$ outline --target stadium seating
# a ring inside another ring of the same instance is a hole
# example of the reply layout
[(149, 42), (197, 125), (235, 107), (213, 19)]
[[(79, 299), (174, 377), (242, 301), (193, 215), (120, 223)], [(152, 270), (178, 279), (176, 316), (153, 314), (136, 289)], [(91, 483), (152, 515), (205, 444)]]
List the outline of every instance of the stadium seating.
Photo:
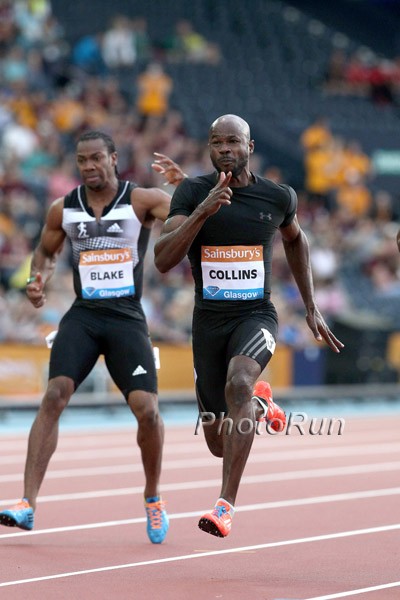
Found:
[[(99, 2), (100, 11), (92, 10), (95, 3), (66, 3), (55, 0), (53, 10), (66, 28), (66, 33), (72, 42), (89, 29), (103, 31), (108, 27), (111, 16), (118, 12), (145, 16), (149, 25), (149, 34), (156, 43), (160, 43), (173, 29), (175, 22), (181, 18), (189, 19), (201, 34), (219, 45), (223, 58), (219, 64), (167, 64), (166, 69), (174, 79), (175, 85), (171, 102), (184, 116), (188, 133), (197, 138), (204, 138), (212, 119), (225, 112), (238, 113), (250, 122), (259, 148), (273, 163), (275, 153), (297, 180), (301, 175), (301, 151), (298, 140), (301, 133), (318, 115), (328, 116), (334, 133), (359, 140), (367, 153), (374, 148), (400, 147), (400, 128), (399, 111), (396, 106), (377, 107), (366, 98), (323, 94), (321, 86), (330, 56), (334, 47), (343, 46), (349, 54), (358, 48), (356, 41), (289, 4), (279, 1), (251, 0), (245, 3), (238, 0), (214, 2), (206, 1), (189, 4), (183, 0), (172, 0), (128, 3), (116, 0), (111, 4)], [(124, 73), (123, 88), (134, 95), (133, 74)], [(316, 3), (306, 3), (309, 10)]]

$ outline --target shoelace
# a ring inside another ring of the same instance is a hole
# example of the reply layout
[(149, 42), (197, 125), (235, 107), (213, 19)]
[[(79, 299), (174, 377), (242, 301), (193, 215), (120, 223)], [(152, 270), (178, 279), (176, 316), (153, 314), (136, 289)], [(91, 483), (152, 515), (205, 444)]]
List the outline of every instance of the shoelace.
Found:
[(212, 514), (213, 514), (219, 518), (228, 512), (226, 509), (227, 508), (223, 505), (216, 505), (214, 509)]
[(150, 520), (150, 525), (152, 529), (160, 529), (162, 526), (162, 512), (164, 508), (165, 504), (162, 500), (157, 502), (153, 503), (149, 506), (146, 507), (147, 513)]

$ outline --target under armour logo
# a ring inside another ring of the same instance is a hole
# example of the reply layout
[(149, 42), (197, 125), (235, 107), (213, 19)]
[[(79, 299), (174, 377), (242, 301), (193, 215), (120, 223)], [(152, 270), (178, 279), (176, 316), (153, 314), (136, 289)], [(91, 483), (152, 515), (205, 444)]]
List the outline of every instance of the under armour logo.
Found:
[(259, 215), (260, 220), (262, 220), (266, 219), (270, 221), (272, 220), (272, 216), (271, 213), (267, 213), (260, 212)]

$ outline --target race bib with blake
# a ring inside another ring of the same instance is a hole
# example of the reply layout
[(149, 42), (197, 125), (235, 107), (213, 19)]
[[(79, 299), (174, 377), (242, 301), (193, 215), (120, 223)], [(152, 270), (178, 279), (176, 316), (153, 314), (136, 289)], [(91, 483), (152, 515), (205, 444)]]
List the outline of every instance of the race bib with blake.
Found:
[(135, 291), (133, 276), (133, 261), (131, 249), (127, 248), (122, 248), (118, 249), (109, 249), (80, 252), (79, 270), (82, 287), (82, 297), (86, 299), (95, 299), (116, 298), (126, 296), (134, 295)]
[(262, 246), (202, 246), (201, 257), (201, 262), (203, 282), (203, 298), (209, 300), (249, 300), (260, 299), (264, 297), (264, 285), (265, 275)]

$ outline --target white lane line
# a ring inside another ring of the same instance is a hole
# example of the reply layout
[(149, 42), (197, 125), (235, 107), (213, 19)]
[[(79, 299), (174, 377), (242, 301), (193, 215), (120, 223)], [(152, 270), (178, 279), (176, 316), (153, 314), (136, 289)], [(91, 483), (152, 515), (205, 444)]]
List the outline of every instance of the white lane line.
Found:
[[(73, 450), (61, 450), (57, 451), (52, 458), (52, 462), (73, 461), (97, 460), (111, 458), (128, 458), (139, 459), (140, 455), (138, 445), (133, 441), (130, 445), (127, 444), (123, 446), (107, 447), (102, 446), (101, 448), (81, 449), (77, 450), (75, 445)], [(199, 443), (198, 445), (180, 444), (173, 447), (164, 446), (163, 455), (175, 455), (173, 454), (188, 455), (193, 453), (204, 454), (205, 449), (204, 445)], [(0, 465), (6, 465), (19, 464), (25, 460), (26, 450), (23, 453), (17, 454), (0, 455)]]
[[(300, 448), (271, 450), (271, 447), (257, 447), (257, 443), (254, 443), (252, 453), (248, 461), (257, 462), (263, 462), (268, 455), (268, 461), (283, 462), (288, 460), (299, 461), (312, 458), (351, 457), (372, 455), (377, 456), (385, 454), (393, 455), (400, 452), (400, 442), (391, 442), (389, 443), (373, 443), (353, 445), (321, 447)], [(82, 450), (76, 450), (76, 445), (73, 451), (56, 451), (52, 459), (52, 463), (62, 461), (111, 458), (125, 457), (140, 458), (134, 442), (130, 445), (117, 447)], [(214, 464), (216, 459), (210, 456), (204, 444), (191, 445), (189, 440), (188, 443), (177, 444), (173, 446), (165, 445), (165, 455), (180, 454), (185, 456), (189, 453), (199, 453), (203, 458), (186, 459), (185, 465), (191, 465)], [(17, 464), (25, 460), (26, 451), (22, 454), (16, 455), (0, 455), (0, 465)]]
[[(256, 475), (244, 475), (241, 481), (241, 485), (247, 485), (263, 483), (272, 483), (276, 482), (326, 478), (376, 473), (397, 472), (400, 468), (400, 461), (395, 461), (391, 462), (379, 463), (364, 465), (351, 465), (338, 467), (322, 468), (305, 470), (287, 471), (276, 473)], [(143, 493), (143, 486), (137, 486), (133, 487), (114, 488), (99, 490), (42, 496), (38, 497), (38, 502), (50, 502), (79, 500), (115, 496), (123, 496)], [(162, 484), (162, 492), (202, 489), (219, 486), (221, 482), (220, 479), (206, 479)], [(14, 498), (0, 501), (0, 506), (8, 506), (14, 503), (20, 499)], [(92, 474), (89, 470), (85, 477)], [(49, 471), (48, 478), (52, 478)]]
[(326, 595), (310, 598), (304, 600), (331, 600), (341, 598), (348, 597), (380, 590), (398, 587), (400, 587), (400, 581), (389, 583), (370, 587), (366, 588), (362, 588), (354, 590)]
[[(79, 444), (80, 448), (100, 448), (109, 447), (111, 443), (119, 446), (124, 442), (128, 448), (136, 445), (135, 436), (138, 430), (132, 427), (132, 430), (112, 431), (106, 430), (95, 433), (91, 431), (78, 431), (75, 435), (65, 431), (60, 437), (58, 446), (59, 450), (66, 451), (70, 448), (74, 450)], [(287, 436), (283, 434), (269, 436), (263, 435), (256, 438), (256, 446), (271, 449), (270, 443), (272, 436), (278, 443), (291, 444), (300, 442), (302, 447), (315, 447), (315, 437), (318, 437), (319, 443), (331, 443), (332, 439), (338, 437), (333, 435), (329, 436), (325, 435), (319, 436), (305, 435)], [(398, 427), (392, 430), (384, 427), (379, 431), (375, 429), (372, 434), (370, 429), (345, 432), (341, 437), (343, 443), (348, 441), (357, 442), (365, 442), (366, 437), (373, 437), (373, 445), (381, 442), (388, 443), (393, 436), (392, 442), (398, 442)], [(204, 447), (203, 435), (194, 436), (194, 425), (179, 431), (179, 438), (175, 437), (177, 432), (166, 428), (165, 449), (183, 447), (187, 452), (187, 445), (197, 438), (202, 447)], [(15, 451), (25, 456), (27, 441), (27, 433), (17, 439), (3, 435), (0, 439), (0, 453)]]
[[(273, 453), (263, 454), (254, 453), (249, 457), (248, 465), (289, 460), (319, 459), (329, 457), (339, 458), (341, 457), (364, 456), (369, 453), (363, 447), (354, 452), (347, 450), (344, 453), (339, 451), (344, 449), (332, 448), (327, 453), (320, 449), (315, 449), (306, 455), (300, 451), (296, 451), (290, 452), (290, 456), (283, 457), (284, 453), (277, 453), (276, 458)], [(81, 467), (66, 469), (50, 469), (46, 475), (46, 479), (53, 479), (77, 477), (84, 477), (101, 475), (120, 474), (138, 472), (142, 472), (143, 468), (142, 463), (128, 463), (130, 464), (112, 465), (97, 467)], [(194, 458), (170, 460), (164, 460), (162, 467), (163, 471), (179, 469), (190, 469), (192, 472), (194, 468), (214, 467), (219, 466), (220, 462), (208, 454), (202, 458)], [(23, 478), (22, 472), (11, 474), (5, 474), (0, 476), (0, 483), (20, 482)], [(379, 451), (379, 449), (370, 451), (374, 456), (387, 453), (387, 451)], [(363, 467), (369, 468), (368, 464)]]
[[(236, 512), (250, 512), (260, 510), (278, 509), (311, 505), (365, 499), (377, 498), (394, 496), (400, 494), (400, 487), (392, 488), (326, 495), (313, 497), (268, 502), (264, 503), (250, 504), (236, 507)], [(17, 531), (13, 528), (12, 533), (0, 534), (0, 539), (16, 537), (42, 535), (75, 531), (108, 527), (130, 525), (147, 522), (145, 517), (139, 517), (128, 519), (77, 525), (29, 531)], [(178, 513), (174, 513), (169, 515), (170, 520), (184, 519), (197, 517), (204, 513), (207, 509), (202, 510)]]
[(400, 529), (400, 523), (390, 525), (364, 529), (346, 531), (304, 538), (300, 538), (269, 543), (227, 549), (223, 550), (203, 552), (151, 560), (96, 568), (45, 576), (0, 583), (0, 587), (4, 587), (71, 577), (82, 576), (82, 575), (140, 567), (150, 565), (156, 565), (165, 563), (182, 561), (213, 556), (218, 556), (237, 553), (302, 544), (350, 537), (364, 535), (381, 533)]
[[(329, 458), (334, 457), (378, 455), (400, 453), (400, 442), (393, 442), (372, 444), (368, 442), (364, 444), (341, 446), (315, 447), (303, 449), (298, 447), (288, 450), (283, 449), (273, 450), (267, 447), (260, 449), (255, 442), (248, 462), (263, 462), (266, 458), (266, 452), (268, 452), (268, 461), (281, 462), (288, 460), (306, 460), (310, 458)], [(52, 462), (66, 460), (82, 460), (94, 458), (102, 458), (124, 456), (129, 456), (137, 446), (133, 444), (120, 447), (85, 450), (80, 449), (75, 451), (56, 452), (52, 458)], [(187, 454), (192, 448), (204, 457), (202, 458), (187, 459), (183, 464), (215, 464), (215, 458), (210, 456), (203, 443), (192, 447), (189, 442), (185, 444), (176, 444), (172, 452), (170, 447), (166, 444), (165, 449), (167, 454)], [(0, 465), (12, 464), (21, 462), (21, 458), (25, 459), (25, 455), (6, 455), (0, 456)]]

